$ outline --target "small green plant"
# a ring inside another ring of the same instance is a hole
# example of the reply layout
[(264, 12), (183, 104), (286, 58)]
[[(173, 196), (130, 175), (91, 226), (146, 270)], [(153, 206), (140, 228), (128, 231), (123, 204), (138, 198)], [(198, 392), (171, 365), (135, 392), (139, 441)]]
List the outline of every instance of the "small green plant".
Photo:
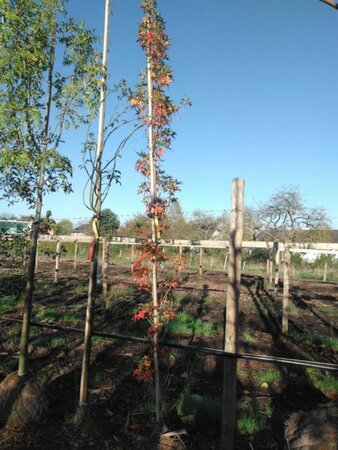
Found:
[(274, 410), (274, 406), (272, 405), (267, 405), (262, 412), (263, 415), (270, 419), (273, 417), (275, 411)]
[(326, 395), (338, 395), (338, 379), (333, 377), (331, 374), (322, 371), (318, 369), (310, 368), (306, 368), (306, 374), (314, 387), (322, 392)]
[(262, 370), (255, 372), (255, 377), (258, 383), (259, 384), (267, 383), (269, 384), (274, 383), (278, 383), (282, 380), (281, 374), (279, 371), (275, 371), (271, 370), (268, 371)]
[(245, 331), (241, 334), (241, 339), (245, 342), (249, 343), (254, 341), (254, 338), (249, 332)]
[(100, 336), (93, 336), (92, 339), (92, 343), (95, 344), (99, 344), (104, 341), (104, 338)]
[(60, 318), (60, 313), (58, 312), (53, 308), (46, 308), (48, 309), (41, 310), (37, 312), (36, 316), (38, 319), (42, 319), (55, 320)]
[(66, 313), (62, 315), (61, 318), (63, 322), (76, 322), (80, 320), (78, 314), (70, 313)]
[(193, 334), (204, 336), (214, 336), (218, 334), (218, 328), (217, 324), (206, 322), (201, 319), (200, 318), (196, 319), (191, 315), (185, 312), (179, 312), (176, 317), (176, 319), (169, 322), (166, 326), (166, 330), (173, 334), (179, 334), (177, 333), (188, 334)]
[(298, 316), (299, 314), (299, 309), (293, 301), (292, 300), (289, 304), (289, 315), (292, 316)]
[(18, 308), (20, 304), (20, 302), (16, 296), (14, 295), (6, 295), (8, 296), (1, 297), (0, 300), (0, 312), (7, 312)]
[(237, 428), (240, 434), (245, 435), (249, 435), (251, 436), (255, 434), (263, 428), (262, 423), (262, 419), (257, 415), (253, 415), (251, 416), (244, 416), (237, 419)]
[(260, 412), (252, 403), (249, 399), (241, 399), (237, 405), (237, 428), (240, 434), (252, 436), (265, 427), (266, 421), (267, 416)]
[(67, 344), (67, 338), (65, 337), (56, 337), (51, 339), (49, 344), (51, 348), (55, 348), (59, 347), (64, 346)]

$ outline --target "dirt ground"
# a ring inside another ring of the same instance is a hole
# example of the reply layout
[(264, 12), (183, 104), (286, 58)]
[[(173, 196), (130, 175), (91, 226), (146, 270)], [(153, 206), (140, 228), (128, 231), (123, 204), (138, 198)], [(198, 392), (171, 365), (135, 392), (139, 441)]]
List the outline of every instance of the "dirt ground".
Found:
[[(220, 430), (220, 401), (222, 390), (222, 361), (217, 357), (174, 350), (172, 354), (173, 366), (163, 364), (161, 374), (165, 430), (168, 434), (159, 440), (152, 438), (154, 415), (152, 383), (140, 383), (132, 376), (138, 360), (150, 352), (148, 345), (96, 337), (93, 341), (90, 381), (90, 427), (84, 432), (77, 430), (71, 422), (77, 406), (82, 357), (82, 336), (76, 333), (33, 327), (31, 331), (29, 365), (31, 377), (37, 380), (47, 396), (49, 407), (41, 422), (26, 429), (0, 432), (0, 448), (61, 449), (215, 449), (219, 448)], [(281, 333), (281, 292), (277, 296), (262, 278), (252, 275), (243, 275), (242, 281), (240, 311), (240, 352), (336, 363), (338, 328), (338, 284), (292, 280), (289, 331), (288, 337)], [(235, 447), (240, 450), (284, 449), (284, 422), (294, 411), (311, 409), (320, 403), (338, 400), (337, 380), (333, 374), (278, 364), (244, 360), (238, 360), (238, 430)], [(205, 271), (201, 277), (197, 271), (184, 270), (174, 296), (174, 307), (181, 320), (189, 318), (186, 329), (171, 329), (164, 334), (166, 340), (221, 349), (223, 345), (226, 292), (226, 275), (221, 272)], [(79, 263), (76, 272), (71, 262), (61, 262), (58, 282), (54, 283), (53, 262), (47, 259), (40, 262), (37, 275), (33, 314), (33, 320), (82, 328), (85, 316), (88, 263)], [(111, 264), (109, 270), (111, 309), (107, 314), (100, 299), (95, 308), (95, 330), (144, 337), (146, 327), (132, 321), (132, 317), (138, 304), (146, 300), (138, 291), (131, 274), (129, 265)], [(20, 325), (0, 320), (0, 381), (17, 367), (17, 360)], [(21, 299), (25, 281), (22, 268), (10, 268), (3, 264), (0, 268), (0, 302), (6, 297)], [(20, 302), (11, 304), (9, 300), (9, 307), (1, 309), (1, 317), (21, 318)]]

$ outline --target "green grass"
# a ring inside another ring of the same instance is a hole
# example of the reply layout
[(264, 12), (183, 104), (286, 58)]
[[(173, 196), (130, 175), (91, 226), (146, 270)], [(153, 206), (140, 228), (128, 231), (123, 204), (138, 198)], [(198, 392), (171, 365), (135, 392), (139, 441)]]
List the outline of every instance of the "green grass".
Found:
[(306, 368), (306, 374), (314, 387), (322, 392), (326, 395), (333, 395), (331, 394), (338, 395), (338, 379), (333, 377), (330, 373), (325, 373), (318, 369), (310, 368)]
[(315, 335), (308, 333), (300, 334), (302, 333), (290, 333), (291, 337), (292, 337), (298, 341), (306, 345), (311, 346), (319, 344), (333, 350), (334, 351), (338, 351), (338, 338), (327, 336), (323, 336)]
[(118, 300), (132, 297), (134, 293), (134, 288), (130, 286), (125, 286), (127, 287), (119, 288), (112, 288), (110, 292), (109, 291), (109, 296), (108, 301), (111, 302)]
[(290, 301), (289, 304), (288, 311), (290, 316), (294, 316), (294, 317), (299, 315), (299, 309), (295, 304), (294, 302)]
[(246, 399), (241, 399), (237, 404), (237, 428), (239, 433), (243, 435), (247, 435), (251, 436), (255, 434), (265, 427), (267, 418), (266, 409), (262, 413), (254, 406), (250, 400)]
[(175, 320), (170, 321), (166, 326), (166, 330), (173, 334), (193, 334), (204, 336), (214, 336), (218, 334), (218, 326), (215, 324), (201, 320), (200, 318), (196, 319), (191, 315), (185, 312), (179, 312)]
[(254, 373), (255, 377), (259, 385), (266, 383), (270, 384), (273, 383), (278, 383), (281, 381), (282, 377), (280, 372), (272, 370), (268, 371), (261, 370)]
[(240, 336), (243, 341), (249, 343), (254, 341), (254, 338), (249, 332), (245, 331), (240, 335), (242, 336)]
[(36, 318), (41, 319), (55, 320), (60, 318), (60, 313), (53, 308), (46, 308), (48, 309), (41, 310), (37, 312), (36, 317)]
[(70, 313), (67, 313), (60, 315), (60, 319), (64, 322), (76, 322), (80, 320), (82, 320), (81, 319), (78, 314)]
[(249, 435), (251, 436), (255, 434), (263, 428), (262, 419), (258, 414), (253, 414), (249, 416), (244, 416), (237, 419), (237, 428), (240, 434), (245, 435)]
[(65, 337), (55, 337), (51, 339), (49, 344), (51, 348), (55, 348), (67, 345), (67, 338)]
[(20, 302), (16, 296), (14, 295), (6, 295), (8, 296), (1, 297), (0, 300), (0, 312), (6, 312), (10, 311), (19, 307)]

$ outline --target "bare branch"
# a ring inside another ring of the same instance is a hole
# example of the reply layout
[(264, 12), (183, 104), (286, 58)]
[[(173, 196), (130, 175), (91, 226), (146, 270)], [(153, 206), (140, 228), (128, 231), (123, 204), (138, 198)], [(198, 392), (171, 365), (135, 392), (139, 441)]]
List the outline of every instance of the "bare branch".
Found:
[(331, 0), (319, 0), (322, 2), (338, 10), (338, 5), (335, 1)]

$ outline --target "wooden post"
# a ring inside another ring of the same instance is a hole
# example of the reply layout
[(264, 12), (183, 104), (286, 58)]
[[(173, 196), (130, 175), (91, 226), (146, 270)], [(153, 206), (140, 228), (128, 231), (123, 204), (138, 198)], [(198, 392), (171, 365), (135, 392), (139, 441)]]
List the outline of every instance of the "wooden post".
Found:
[(279, 283), (279, 279), (280, 261), (280, 253), (279, 244), (278, 242), (274, 242), (274, 246), (275, 264), (275, 268), (274, 287), (274, 293), (277, 294), (278, 294)]
[(135, 254), (135, 247), (133, 244), (131, 247), (131, 273), (133, 273), (134, 262)]
[(200, 247), (199, 260), (199, 275), (202, 275), (203, 269), (203, 247)]
[(109, 251), (110, 243), (109, 239), (103, 239), (102, 248), (102, 293), (106, 303), (108, 292), (108, 278), (109, 258)]
[(182, 270), (182, 262), (183, 248), (181, 244), (179, 247), (179, 254), (180, 260), (179, 258), (180, 263), (178, 269), (179, 274)]
[(120, 249), (119, 254), (119, 259), (121, 259), (122, 255), (122, 249)]
[(274, 265), (273, 261), (273, 257), (272, 255), (269, 259), (269, 284), (271, 288), (273, 284), (273, 265)]
[(246, 261), (243, 262), (242, 272), (244, 272), (245, 271)]
[(282, 325), (282, 329), (283, 333), (288, 334), (288, 326), (289, 304), (289, 278), (290, 256), (290, 244), (287, 242), (285, 245), (284, 255), (284, 259), (283, 290), (283, 302)]
[(225, 254), (224, 264), (223, 268), (225, 272), (227, 269), (228, 257), (228, 253)]
[(213, 266), (213, 258), (211, 255), (210, 260), (210, 262), (209, 267), (212, 268)]
[(327, 269), (328, 265), (326, 261), (324, 265), (323, 281), (326, 282), (327, 280)]
[(266, 273), (268, 277), (269, 275), (270, 261), (268, 258), (266, 261)]
[(60, 240), (57, 240), (56, 247), (55, 267), (54, 278), (54, 282), (57, 282), (58, 280), (59, 265), (60, 251)]
[[(237, 178), (232, 181), (232, 196), (230, 222), (229, 246), (228, 282), (227, 293), (226, 316), (226, 324), (224, 348), (226, 352), (234, 353), (238, 351), (238, 334), (239, 312), (240, 287), (241, 277), (241, 253), (243, 230), (244, 187), (244, 179)], [(237, 375), (237, 359), (234, 357), (225, 357), (223, 369), (223, 391), (222, 414), (222, 429), (221, 450), (234, 450), (234, 444), (236, 425), (236, 397)]]
[(193, 253), (192, 249), (190, 247), (190, 267), (192, 267), (192, 263)]
[(77, 267), (77, 263), (78, 247), (78, 240), (75, 240), (74, 243), (74, 269), (75, 271)]

